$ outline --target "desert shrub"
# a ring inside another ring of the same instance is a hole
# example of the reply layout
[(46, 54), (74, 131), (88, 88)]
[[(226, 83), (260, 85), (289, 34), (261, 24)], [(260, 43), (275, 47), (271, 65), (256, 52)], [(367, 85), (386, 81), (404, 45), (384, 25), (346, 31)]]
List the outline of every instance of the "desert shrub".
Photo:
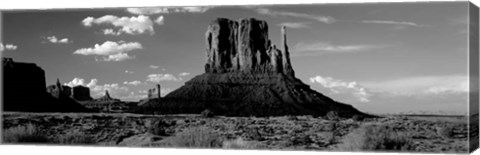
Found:
[(339, 118), (338, 112), (336, 111), (330, 111), (325, 115), (327, 116), (325, 116), (327, 120), (338, 120)]
[(61, 144), (95, 144), (96, 142), (92, 136), (89, 136), (84, 133), (80, 132), (77, 130), (58, 136), (55, 142)]
[(444, 138), (453, 138), (454, 136), (454, 126), (452, 125), (446, 125), (448, 126), (441, 127), (437, 129), (437, 134), (443, 137)]
[(253, 141), (245, 141), (243, 138), (239, 137), (233, 140), (227, 140), (222, 143), (224, 149), (260, 149), (264, 147), (257, 142)]
[(364, 116), (360, 115), (353, 115), (352, 118), (352, 120), (357, 121), (363, 121), (364, 120)]
[(365, 125), (347, 135), (342, 139), (343, 143), (338, 146), (340, 150), (351, 150), (355, 151), (370, 150), (381, 150), (386, 151), (390, 150), (401, 151), (406, 151), (413, 150), (413, 143), (410, 139), (405, 132), (397, 131), (387, 126), (375, 125)]
[(223, 138), (213, 130), (209, 128), (205, 127), (192, 127), (194, 128), (189, 128), (181, 132), (176, 134), (175, 136), (169, 137), (165, 139), (165, 146), (180, 147), (204, 148), (221, 148), (224, 140), (224, 138)]
[(319, 133), (320, 137), (322, 137), (323, 140), (321, 141), (326, 145), (328, 145), (336, 143), (336, 139), (334, 133), (332, 132), (321, 132), (323, 133)]
[(160, 119), (161, 120), (156, 120), (148, 119), (147, 121), (146, 119), (145, 126), (146, 128), (148, 133), (150, 133), (154, 135), (165, 136), (169, 135), (168, 134), (167, 128), (170, 126), (171, 126), (171, 124), (165, 121)]
[(214, 112), (208, 109), (207, 109), (203, 111), (202, 110), (201, 115), (204, 117), (210, 118), (215, 116), (215, 114), (213, 113)]
[(49, 142), (49, 139), (45, 136), (46, 135), (39, 130), (35, 125), (31, 124), (26, 124), (25, 126), (21, 126), (13, 127), (7, 129), (3, 131), (3, 142), (10, 143), (44, 143)]

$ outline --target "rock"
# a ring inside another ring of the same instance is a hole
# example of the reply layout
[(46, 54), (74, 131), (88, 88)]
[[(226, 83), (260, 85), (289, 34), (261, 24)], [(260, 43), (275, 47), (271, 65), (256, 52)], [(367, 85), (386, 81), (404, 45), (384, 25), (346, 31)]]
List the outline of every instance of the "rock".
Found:
[(90, 96), (90, 90), (89, 88), (84, 86), (79, 85), (72, 88), (72, 98), (79, 101), (85, 101), (94, 99)]
[(55, 85), (51, 85), (47, 87), (47, 92), (51, 94), (53, 97), (58, 98), (62, 95), (66, 97), (70, 97), (72, 94), (72, 88), (68, 86), (61, 85), (61, 84), (58, 78), (57, 81)]
[(349, 118), (355, 114), (366, 115), (349, 105), (337, 102), (326, 96), (313, 90), (294, 76), (294, 72), (290, 60), (285, 27), (282, 27), (282, 50), (271, 44), (268, 35), (268, 27), (267, 22), (251, 18), (247, 18), (236, 21), (220, 18), (211, 22), (207, 29), (206, 36), (206, 56), (205, 73), (196, 76), (177, 89), (168, 94), (160, 100), (150, 100), (142, 103), (136, 112), (143, 113), (160, 114), (181, 113), (199, 113), (206, 109), (214, 111), (216, 115), (237, 116), (269, 116), (292, 115), (302, 115), (323, 116), (330, 111), (337, 111), (339, 116)]
[(277, 50), (275, 45), (271, 45), (271, 42), (268, 37), (268, 26), (266, 22), (252, 18), (246, 18), (239, 21), (235, 21), (223, 18), (219, 18), (211, 22), (207, 29), (206, 36), (206, 56), (205, 73), (225, 73), (232, 72), (255, 73), (282, 73), (290, 76), (294, 76), (293, 69), (291, 68), (286, 40), (285, 27), (282, 28), (282, 41), (284, 49), (283, 51)]
[(39, 112), (85, 112), (90, 111), (73, 100), (68, 97), (54, 97), (47, 92), (45, 78), (45, 73), (43, 69), (33, 63), (14, 62), (12, 58), (3, 58), (3, 91), (3, 98), (4, 96), (3, 105), (4, 111), (16, 111)]
[(148, 99), (159, 98), (161, 98), (161, 87), (159, 83), (158, 85), (157, 83), (156, 88), (153, 88), (148, 90), (148, 94), (147, 95)]
[(116, 102), (121, 102), (121, 100), (119, 99), (112, 98), (109, 94), (108, 89), (107, 91), (106, 89), (105, 94), (104, 96), (94, 100), (97, 102), (107, 102), (111, 103)]

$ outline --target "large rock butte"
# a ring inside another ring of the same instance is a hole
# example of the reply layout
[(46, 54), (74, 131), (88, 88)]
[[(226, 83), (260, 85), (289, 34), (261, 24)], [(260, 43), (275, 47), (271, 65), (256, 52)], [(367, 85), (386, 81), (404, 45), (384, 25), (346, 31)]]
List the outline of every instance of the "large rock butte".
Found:
[(354, 115), (366, 115), (349, 105), (337, 102), (313, 90), (296, 77), (290, 61), (285, 27), (281, 28), (281, 50), (272, 44), (268, 37), (268, 26), (266, 22), (252, 18), (247, 18), (236, 21), (220, 18), (211, 22), (207, 29), (206, 36), (206, 56), (205, 73), (198, 75), (186, 82), (184, 86), (170, 93), (161, 99), (153, 99), (141, 105), (137, 112), (146, 113), (199, 113), (207, 108), (217, 114), (231, 116), (267, 116), (290, 115), (307, 115), (322, 116), (331, 111), (336, 111), (341, 117), (350, 117)]
[[(45, 77), (45, 73), (43, 69), (33, 63), (14, 62), (12, 58), (3, 58), (3, 103), (2, 101), (4, 111), (17, 111), (40, 112), (85, 112), (90, 111), (66, 95), (61, 95), (57, 92), (57, 96), (53, 96), (47, 92)], [(49, 90), (53, 92), (57, 90)]]

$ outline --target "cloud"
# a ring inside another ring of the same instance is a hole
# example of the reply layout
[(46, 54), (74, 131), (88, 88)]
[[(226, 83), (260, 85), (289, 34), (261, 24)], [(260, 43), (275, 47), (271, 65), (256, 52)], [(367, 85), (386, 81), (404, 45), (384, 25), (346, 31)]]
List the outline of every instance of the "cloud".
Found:
[(280, 26), (286, 26), (288, 28), (299, 29), (304, 28), (308, 28), (311, 26), (307, 25), (311, 23), (303, 22), (287, 22), (278, 24)]
[(392, 94), (401, 95), (436, 95), (454, 93), (468, 93), (469, 89), (468, 76), (464, 75), (444, 75), (442, 76), (430, 76), (408, 77), (402, 78), (383, 81), (367, 82), (362, 82), (362, 85), (368, 88), (373, 91), (388, 92)]
[(112, 29), (103, 29), (103, 33), (106, 35), (113, 35), (118, 36), (122, 34), (119, 30), (118, 32)]
[(148, 15), (159, 14), (178, 13), (203, 13), (214, 7), (204, 6), (192, 6), (190, 7), (154, 7), (134, 8), (127, 8), (127, 11), (130, 13), (140, 15)]
[(357, 82), (347, 82), (340, 80), (334, 79), (331, 77), (323, 77), (319, 75), (310, 78), (310, 82), (313, 83), (317, 83), (324, 87), (325, 88), (329, 89), (333, 94), (350, 94), (359, 101), (362, 102), (370, 102), (370, 101), (369, 97), (372, 96), (366, 89), (358, 85)]
[(2, 52), (8, 50), (15, 50), (19, 47), (17, 45), (11, 44), (5, 44), (5, 45), (2, 43), (0, 43), (0, 52)]
[(103, 96), (107, 89), (112, 96), (124, 96), (127, 91), (128, 93), (129, 88), (127, 87), (122, 87), (117, 83), (107, 84), (99, 85), (97, 79), (91, 79), (89, 83), (85, 83), (85, 80), (82, 78), (75, 77), (73, 80), (67, 83), (65, 83), (63, 84), (72, 87), (80, 85), (90, 88), (90, 92), (92, 97), (97, 98)]
[(133, 74), (134, 72), (133, 71), (125, 70), (125, 73), (129, 74)]
[(147, 80), (146, 81), (154, 82), (169, 81), (180, 81), (183, 79), (179, 78), (178, 78), (171, 74), (151, 74), (147, 76)]
[(90, 79), (92, 80), (88, 83), (85, 83), (85, 80), (81, 78), (75, 77), (73, 80), (67, 83), (65, 83), (63, 84), (71, 87), (80, 86), (78, 85), (89, 87), (95, 86), (97, 82), (97, 79)]
[(387, 47), (386, 45), (371, 45), (367, 44), (347, 45), (334, 45), (330, 43), (322, 42), (308, 43), (300, 42), (293, 47), (292, 54), (293, 56), (308, 55), (319, 55), (329, 53), (351, 53), (365, 51), (369, 51), (377, 49), (379, 49)]
[(158, 69), (160, 67), (155, 65), (150, 65), (149, 68), (154, 69)]
[(327, 16), (315, 15), (303, 13), (290, 12), (284, 11), (276, 11), (260, 7), (262, 8), (254, 8), (255, 11), (260, 14), (272, 16), (276, 17), (279, 16), (283, 16), (300, 18), (313, 20), (329, 24), (333, 23), (336, 21), (333, 17)]
[(398, 21), (393, 21), (377, 20), (364, 20), (360, 21), (363, 23), (374, 24), (385, 24), (392, 25), (405, 26), (422, 27), (427, 27), (427, 25), (423, 25), (412, 22)]
[(124, 81), (123, 84), (137, 86), (141, 84), (142, 84), (142, 82), (137, 80), (133, 81), (129, 81), (131, 82), (127, 81)]
[(51, 43), (53, 43), (66, 44), (71, 42), (72, 41), (67, 38), (64, 38), (60, 39), (55, 36), (49, 36), (45, 38)]
[[(108, 29), (103, 30), (104, 35), (105, 34), (114, 35), (119, 35), (124, 33), (132, 35), (148, 33), (152, 35), (155, 33), (154, 30), (153, 25), (154, 27), (154, 22), (148, 16), (140, 15), (136, 17), (135, 16), (131, 17), (119, 17), (112, 15), (106, 15), (98, 18), (90, 17), (85, 18), (82, 22), (84, 26), (89, 27), (93, 26), (94, 25), (99, 25), (103, 24), (112, 25), (119, 28), (118, 30)], [(156, 23), (160, 25), (162, 24)]]
[(154, 22), (158, 24), (159, 25), (164, 25), (164, 17), (163, 16), (159, 16)]
[(94, 47), (88, 48), (84, 48), (76, 50), (73, 54), (84, 55), (94, 55), (101, 56), (102, 61), (121, 61), (136, 58), (133, 56), (131, 56), (126, 53), (132, 51), (139, 49), (143, 49), (142, 45), (140, 43), (136, 42), (128, 42), (128, 43), (123, 41), (115, 42), (111, 41), (107, 41), (102, 44), (95, 44)]
[(187, 76), (191, 74), (187, 72), (183, 72), (178, 75), (180, 76)]

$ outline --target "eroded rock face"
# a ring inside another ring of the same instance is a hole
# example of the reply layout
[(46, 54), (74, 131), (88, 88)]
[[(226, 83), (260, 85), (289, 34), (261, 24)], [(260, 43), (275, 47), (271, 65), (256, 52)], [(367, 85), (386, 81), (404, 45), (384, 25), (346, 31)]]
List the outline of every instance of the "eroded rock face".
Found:
[(288, 48), (286, 44), (286, 39), (285, 28), (282, 29), (283, 36), (282, 47), (284, 47), (283, 51), (277, 49), (275, 45), (271, 45), (271, 42), (268, 37), (268, 26), (266, 22), (252, 18), (246, 18), (239, 21), (235, 21), (223, 18), (219, 18), (211, 22), (207, 29), (206, 36), (206, 56), (205, 73), (218, 73), (237, 72), (259, 74), (263, 74), (282, 73), (290, 76), (294, 76), (294, 73), (290, 63), (290, 59), (288, 55)]

